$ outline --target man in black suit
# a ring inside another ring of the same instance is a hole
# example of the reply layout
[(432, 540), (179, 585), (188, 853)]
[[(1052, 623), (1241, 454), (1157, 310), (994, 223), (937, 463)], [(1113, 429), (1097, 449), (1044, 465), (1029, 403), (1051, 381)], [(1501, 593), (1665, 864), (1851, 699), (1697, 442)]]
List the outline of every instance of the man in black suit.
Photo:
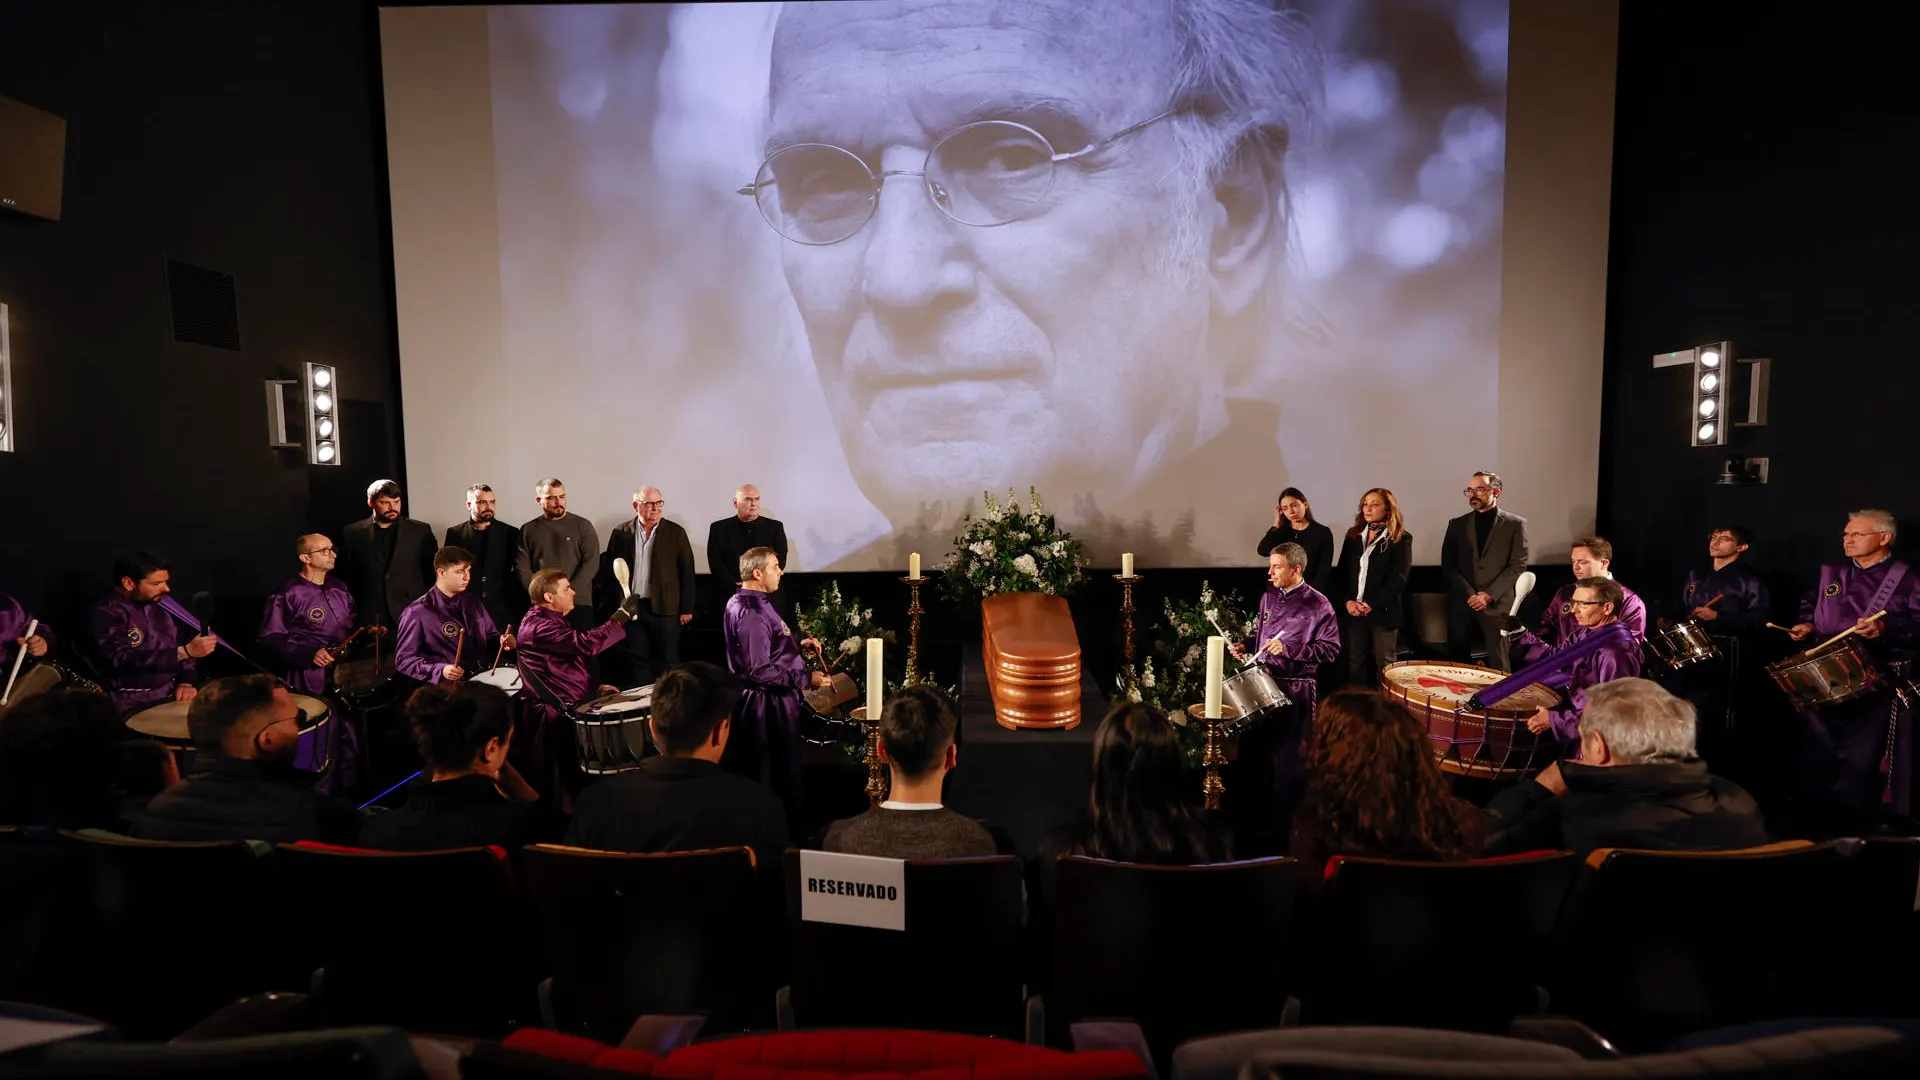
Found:
[(1484, 471), (1473, 474), (1464, 492), (1471, 510), (1449, 522), (1443, 543), (1441, 563), (1448, 582), (1446, 610), (1448, 657), (1459, 662), (1471, 658), (1471, 629), (1477, 625), (1485, 641), (1487, 666), (1510, 670), (1504, 631), (1517, 579), (1527, 569), (1528, 547), (1525, 519), (1497, 507), (1503, 484), (1497, 473)]
[(576, 802), (566, 844), (602, 850), (647, 853), (748, 846), (761, 867), (778, 867), (789, 840), (784, 806), (769, 788), (725, 771), (720, 764), (730, 733), (730, 717), (740, 698), (740, 684), (726, 670), (700, 661), (671, 668), (655, 682), (649, 728), (663, 755), (646, 759), (638, 768), (589, 786)]
[(626, 626), (625, 648), (604, 654), (610, 675), (623, 689), (652, 683), (658, 672), (679, 663), (680, 630), (692, 620), (695, 607), (695, 570), (691, 544), (684, 527), (664, 519), (664, 499), (659, 489), (644, 485), (635, 491), (632, 504), (636, 518), (612, 529), (593, 592), (604, 619), (625, 599), (612, 570), (615, 559), (624, 560), (629, 567), (631, 594), (645, 599), (636, 618)]
[(487, 484), (476, 484), (467, 489), (466, 504), (469, 520), (446, 530), (444, 546), (459, 547), (473, 556), (471, 590), (478, 595), (497, 626), (503, 628), (512, 626), (526, 607), (514, 566), (521, 532), (515, 527), (495, 519), (497, 503), (493, 490)]
[[(732, 498), (736, 515), (711, 523), (707, 542), (708, 571), (712, 578), (711, 607), (716, 614), (723, 611), (728, 598), (738, 589), (739, 560), (748, 550), (765, 546), (775, 552), (782, 567), (788, 566), (788, 545), (782, 521), (762, 516), (760, 490), (750, 483), (737, 488)], [(777, 590), (767, 596), (775, 610), (791, 625), (795, 623), (790, 593), (786, 590)]]
[(402, 491), (395, 481), (382, 478), (368, 487), (369, 518), (346, 525), (337, 573), (351, 588), (361, 620), (397, 628), (403, 610), (428, 589), (435, 579), (433, 564), (437, 548), (430, 525), (402, 516)]

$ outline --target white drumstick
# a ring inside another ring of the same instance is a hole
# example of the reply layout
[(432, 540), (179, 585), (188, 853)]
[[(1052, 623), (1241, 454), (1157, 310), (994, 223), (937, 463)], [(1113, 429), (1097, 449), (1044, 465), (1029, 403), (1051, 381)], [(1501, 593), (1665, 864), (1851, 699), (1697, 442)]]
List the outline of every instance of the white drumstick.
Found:
[[(1221, 638), (1231, 641), (1231, 637), (1221, 627), (1212, 614), (1205, 616)], [(1241, 661), (1243, 670), (1251, 666), (1257, 662), (1257, 652), (1242, 656)]]
[(613, 572), (616, 579), (623, 591), (623, 599), (632, 595), (630, 580), (630, 570), (629, 565), (625, 559), (616, 557), (613, 562)]
[(1517, 617), (1522, 602), (1535, 586), (1537, 579), (1536, 573), (1529, 571), (1524, 571), (1517, 578), (1515, 582), (1515, 595), (1510, 608), (1509, 617)]
[[(27, 653), (27, 646), (23, 644), (20, 648), (14, 663), (4, 691), (0, 696), (0, 706), (6, 705)], [(34, 637), (37, 630), (37, 618), (31, 618), (22, 638), (27, 639)]]

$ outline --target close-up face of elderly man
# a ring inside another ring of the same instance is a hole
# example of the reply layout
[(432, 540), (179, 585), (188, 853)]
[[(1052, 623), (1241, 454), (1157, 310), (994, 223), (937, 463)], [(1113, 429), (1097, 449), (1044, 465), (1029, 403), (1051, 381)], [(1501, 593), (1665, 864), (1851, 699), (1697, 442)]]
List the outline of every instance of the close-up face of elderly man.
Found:
[(1055, 490), (1123, 494), (1219, 433), (1223, 384), (1263, 338), (1258, 322), (1279, 287), (1289, 228), (1282, 161), (1318, 74), (1303, 26), (1264, 0), (949, 0), (876, 2), (787, 4), (772, 45), (767, 159), (747, 189), (782, 240), (783, 273), (800, 310), (825, 396), (855, 477), (872, 502), (897, 519), (927, 501), (1040, 481)]

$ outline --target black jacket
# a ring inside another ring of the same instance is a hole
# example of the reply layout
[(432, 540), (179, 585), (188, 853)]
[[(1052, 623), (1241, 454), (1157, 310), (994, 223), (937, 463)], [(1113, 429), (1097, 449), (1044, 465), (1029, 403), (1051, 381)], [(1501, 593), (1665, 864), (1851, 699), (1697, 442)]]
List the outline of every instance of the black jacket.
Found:
[(1307, 555), (1306, 582), (1323, 595), (1333, 597), (1336, 591), (1333, 587), (1334, 545), (1333, 534), (1329, 527), (1315, 521), (1303, 530), (1294, 530), (1290, 523), (1284, 523), (1282, 527), (1269, 529), (1258, 544), (1257, 551), (1262, 558), (1268, 558), (1276, 547), (1284, 543), (1298, 543), (1305, 549)]
[(489, 776), (473, 774), (436, 783), (424, 777), (408, 786), (406, 801), (399, 808), (369, 816), (360, 833), (359, 846), (382, 850), (405, 851), (429, 851), (492, 845), (512, 849), (551, 838), (541, 835), (533, 807), (506, 799)]
[[(650, 609), (654, 615), (663, 617), (695, 614), (695, 569), (692, 549), (685, 528), (664, 517), (657, 527), (653, 543), (650, 585)], [(631, 518), (612, 530), (596, 576), (594, 591), (597, 610), (602, 617), (610, 617), (624, 598), (612, 569), (616, 557), (627, 562), (634, 585), (638, 588), (638, 575), (635, 563), (637, 519)]]
[(385, 625), (397, 629), (402, 612), (434, 583), (433, 563), (437, 550), (430, 525), (406, 517), (400, 518), (391, 528), (399, 530), (390, 563), (371, 517), (346, 525), (339, 554), (340, 561), (334, 573), (346, 581), (354, 596), (361, 621), (370, 624), (384, 616)]
[(715, 763), (695, 758), (652, 757), (635, 769), (590, 785), (576, 801), (566, 844), (602, 850), (632, 852), (686, 851), (745, 845), (751, 848), (761, 869), (779, 867), (782, 853), (789, 845), (785, 810), (779, 798), (762, 785), (727, 772)]
[(1397, 628), (1403, 625), (1403, 599), (1411, 568), (1412, 533), (1404, 533), (1400, 541), (1388, 544), (1384, 550), (1377, 550), (1368, 562), (1368, 577), (1364, 596), (1356, 595), (1365, 540), (1348, 535), (1343, 539), (1337, 570), (1338, 594), (1329, 596), (1341, 618), (1349, 619), (1344, 606), (1346, 601), (1359, 600), (1371, 606), (1371, 613), (1360, 620), (1371, 626)]
[(352, 806), (312, 790), (313, 775), (247, 760), (201, 755), (194, 773), (181, 783), (153, 797), (133, 821), (132, 836), (163, 841), (250, 840), (284, 843), (308, 840), (339, 844), (355, 844), (363, 818)]
[[(515, 559), (520, 543), (520, 529), (496, 520), (484, 533), (476, 532), (471, 521), (447, 528), (444, 544), (463, 548), (476, 558), (470, 588), (479, 595), (497, 627), (504, 628), (515, 623), (528, 606), (526, 592), (520, 585), (515, 569)], [(484, 557), (481, 536), (485, 539)]]
[(1540, 850), (1570, 850), (1583, 854), (1605, 847), (1687, 851), (1727, 850), (1762, 845), (1769, 842), (1761, 815), (1753, 796), (1732, 782), (1709, 774), (1705, 762), (1596, 767), (1566, 761), (1560, 765), (1568, 791), (1558, 797), (1532, 780), (1512, 787), (1495, 797), (1485, 808), (1487, 831), (1485, 854), (1494, 855)]

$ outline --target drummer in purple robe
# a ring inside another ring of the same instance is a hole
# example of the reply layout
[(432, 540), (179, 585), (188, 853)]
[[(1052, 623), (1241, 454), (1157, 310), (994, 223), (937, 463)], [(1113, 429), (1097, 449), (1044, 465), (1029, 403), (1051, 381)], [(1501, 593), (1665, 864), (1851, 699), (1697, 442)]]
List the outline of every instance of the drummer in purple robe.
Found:
[[(1576, 581), (1557, 591), (1547, 605), (1542, 626), (1535, 637), (1549, 646), (1565, 643), (1582, 625), (1573, 603), (1573, 595), (1580, 581), (1597, 578), (1612, 579), (1610, 568), (1613, 550), (1609, 541), (1600, 537), (1585, 537), (1574, 540), (1569, 561)], [(1641, 598), (1625, 585), (1619, 585), (1622, 599), (1616, 610), (1618, 620), (1626, 626), (1637, 649), (1644, 642), (1647, 623), (1646, 607)], [(1509, 645), (1514, 641), (1510, 634)]]
[(499, 632), (479, 596), (468, 591), (471, 578), (472, 556), (460, 547), (446, 545), (434, 557), (435, 584), (405, 608), (400, 621), (395, 650), (396, 671), (421, 683), (456, 682), (490, 664), (497, 645), (511, 650), (515, 644), (511, 631)]
[[(1816, 634), (1822, 641), (1849, 629), (1865, 643), (1866, 650), (1891, 682), (1904, 690), (1913, 676), (1915, 657), (1920, 651), (1920, 579), (1907, 564), (1891, 557), (1898, 524), (1888, 511), (1868, 509), (1851, 514), (1843, 534), (1844, 560), (1821, 567), (1817, 586), (1803, 598), (1791, 636), (1797, 642)], [(1902, 694), (1884, 691), (1851, 701), (1803, 712), (1799, 768), (1802, 791), (1858, 810), (1879, 809), (1902, 815), (1911, 814), (1912, 709)]]
[(198, 660), (211, 654), (218, 641), (211, 633), (181, 640), (178, 623), (157, 601), (170, 593), (170, 570), (163, 560), (148, 552), (136, 552), (116, 562), (113, 572), (115, 587), (95, 603), (88, 612), (88, 632), (108, 695), (122, 714), (130, 714), (169, 701), (193, 698)]
[[(1318, 668), (1337, 659), (1341, 646), (1340, 627), (1330, 600), (1306, 582), (1307, 552), (1300, 544), (1286, 543), (1274, 547), (1269, 556), (1269, 587), (1262, 596), (1252, 637), (1256, 654), (1290, 702), (1255, 721), (1241, 738), (1236, 774), (1242, 790), (1236, 794), (1232, 783), (1228, 788), (1230, 807), (1242, 830), (1257, 834), (1271, 825), (1277, 838), (1288, 837), (1292, 812), (1301, 792), (1305, 754), (1316, 706)], [(1235, 642), (1228, 647), (1235, 657), (1245, 657), (1248, 646)], [(1261, 775), (1270, 766), (1271, 775)]]
[[(338, 658), (337, 650), (353, 634), (357, 621), (356, 602), (346, 582), (329, 575), (339, 558), (332, 542), (322, 534), (306, 534), (296, 541), (296, 557), (301, 565), (299, 573), (268, 597), (256, 640), (260, 648), (276, 660), (279, 674), (293, 692), (325, 698), (331, 689), (330, 669)], [(358, 779), (361, 747), (358, 719), (337, 706), (331, 712), (325, 746), (330, 767), (316, 786), (330, 793), (349, 790)]]
[[(1555, 708), (1540, 707), (1526, 724), (1535, 735), (1551, 731), (1568, 755), (1577, 749), (1580, 738), (1579, 723), (1588, 690), (1600, 684), (1621, 678), (1637, 677), (1641, 671), (1642, 651), (1640, 641), (1620, 637), (1574, 662), (1568, 669), (1545, 681), (1561, 689), (1563, 703)], [(1516, 669), (1573, 649), (1591, 635), (1620, 620), (1617, 614), (1624, 606), (1624, 588), (1608, 577), (1587, 577), (1576, 582), (1568, 601), (1577, 623), (1573, 630), (1552, 645), (1526, 628), (1509, 635), (1508, 644)]]
[(803, 692), (831, 685), (828, 675), (807, 670), (800, 648), (818, 646), (812, 639), (798, 640), (768, 597), (779, 588), (783, 572), (777, 552), (763, 545), (745, 551), (739, 559), (739, 590), (725, 604), (723, 626), (727, 666), (741, 681), (744, 691), (732, 721), (731, 734), (721, 765), (729, 771), (767, 784), (786, 804), (788, 822), (798, 823), (802, 806), (800, 722)]
[[(555, 567), (534, 572), (528, 589), (532, 605), (518, 623), (516, 658), (523, 680), (524, 719), (516, 726), (509, 757), (515, 768), (541, 796), (542, 803), (567, 813), (582, 784), (570, 721), (563, 711), (595, 695), (587, 658), (607, 651), (625, 640), (625, 628), (646, 600), (629, 595), (607, 621), (593, 630), (581, 631), (569, 624), (569, 617), (576, 608), (576, 596), (569, 574)], [(601, 685), (599, 692), (612, 693), (619, 688)]]
[(1765, 582), (1740, 557), (1750, 548), (1751, 536), (1742, 526), (1726, 525), (1711, 529), (1708, 539), (1709, 565), (1690, 568), (1680, 590), (1675, 620), (1694, 620), (1707, 632), (1721, 658), (1685, 666), (1660, 678), (1674, 693), (1694, 704), (1699, 718), (1698, 739), (1700, 754), (1723, 773), (1743, 768), (1742, 758), (1758, 755), (1768, 741), (1756, 731), (1741, 739), (1735, 725), (1741, 713), (1750, 713), (1748, 692), (1757, 671), (1743, 661), (1751, 645), (1751, 636), (1771, 617), (1771, 599)]
[(1765, 581), (1740, 558), (1750, 547), (1751, 537), (1746, 528), (1728, 525), (1715, 528), (1710, 533), (1708, 546), (1711, 568), (1696, 567), (1688, 571), (1681, 593), (1681, 606), (1689, 617), (1703, 621), (1711, 634), (1740, 634), (1760, 629), (1770, 616), (1771, 599)]
[[(51, 630), (43, 624), (38, 624), (19, 602), (7, 594), (0, 592), (0, 664), (11, 670), (17, 648), (24, 647), (29, 658), (39, 659), (47, 654), (54, 639)], [(35, 628), (31, 636), (27, 632), (30, 625)]]

